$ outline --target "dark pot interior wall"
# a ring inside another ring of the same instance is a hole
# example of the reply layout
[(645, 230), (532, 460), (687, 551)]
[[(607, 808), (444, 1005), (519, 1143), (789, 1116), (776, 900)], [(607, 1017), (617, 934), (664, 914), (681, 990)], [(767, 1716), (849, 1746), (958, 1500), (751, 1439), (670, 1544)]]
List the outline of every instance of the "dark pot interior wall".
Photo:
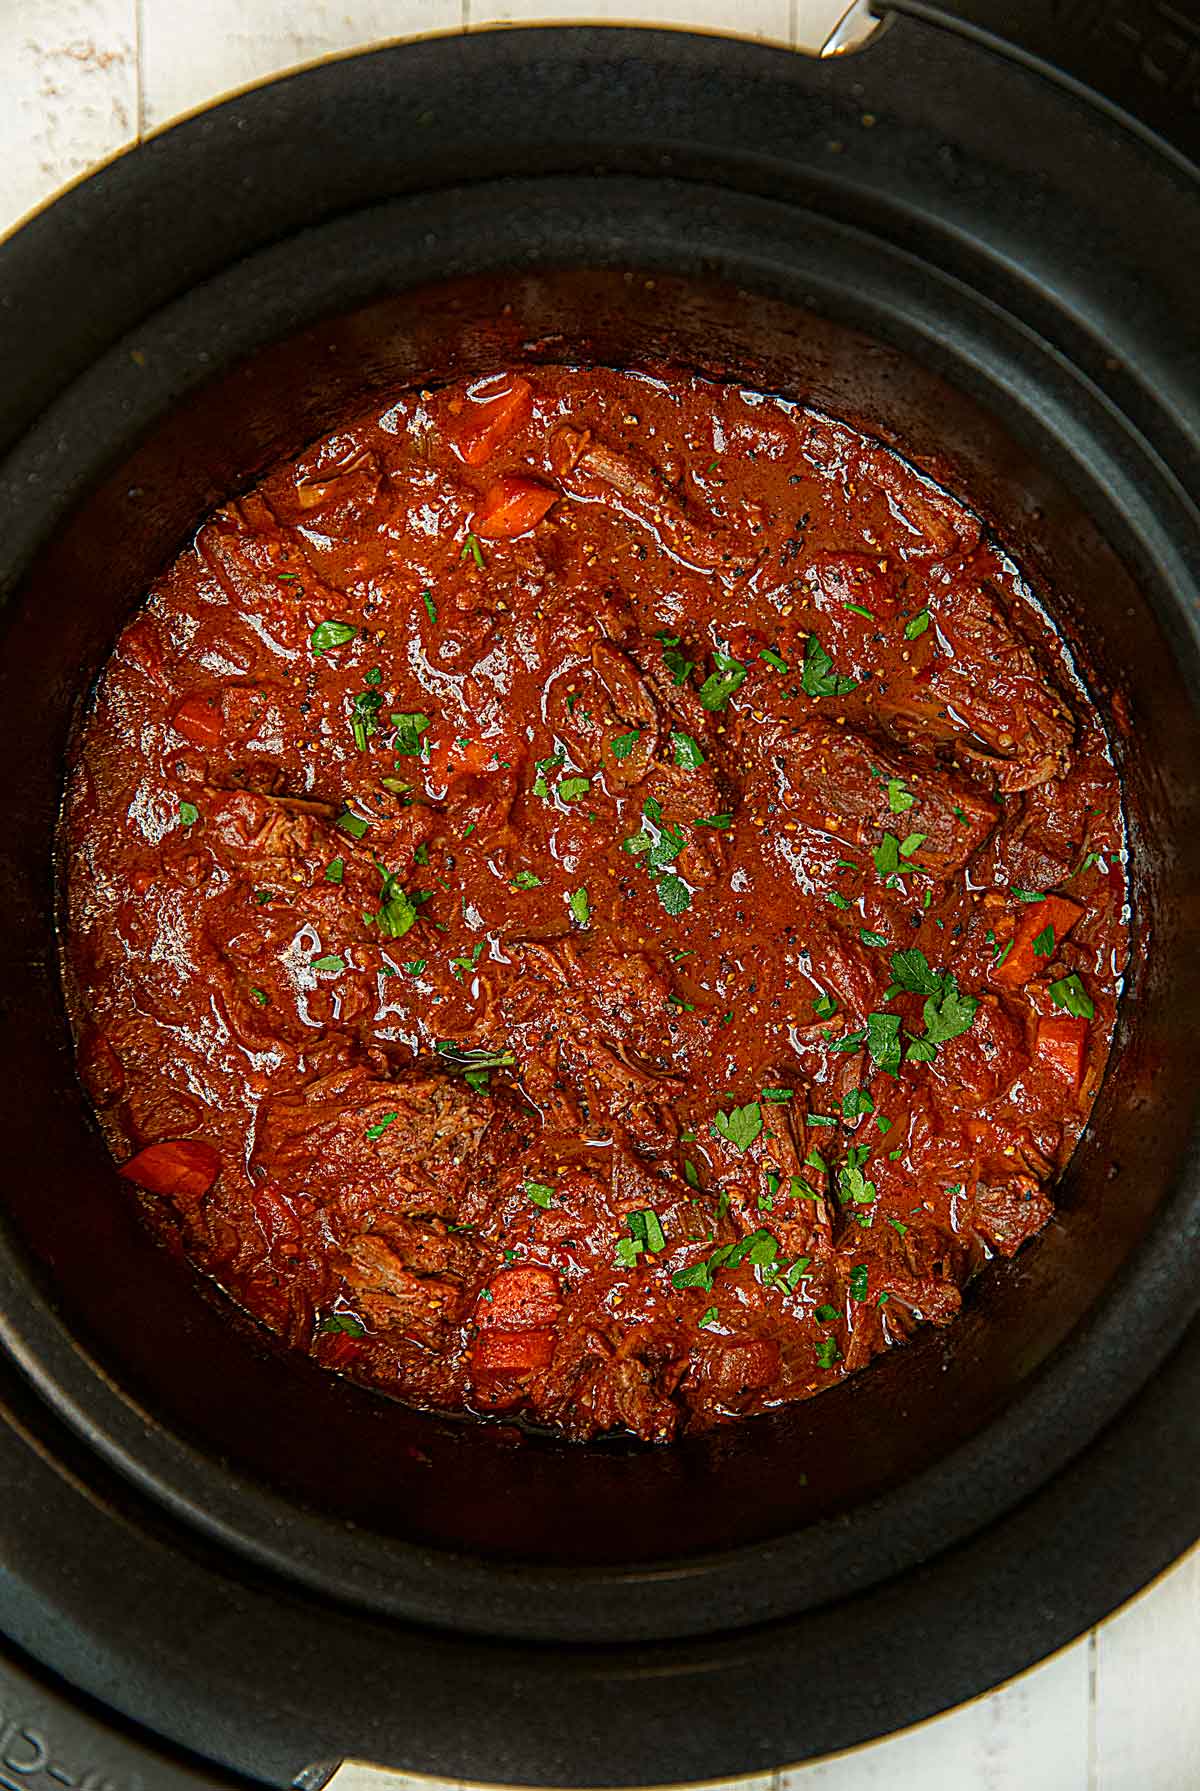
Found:
[[(181, 403), (155, 403), (89, 455), (108, 475), (53, 536), (7, 617), (0, 691), (0, 745), (24, 770), (0, 856), (0, 883), (10, 920), (1, 968), (7, 1013), (45, 1016), (0, 1095), (16, 1175), (7, 1207), (44, 1269), (41, 1285), (70, 1330), (155, 1421), (292, 1498), (396, 1537), (532, 1561), (584, 1564), (662, 1560), (773, 1536), (858, 1507), (930, 1469), (1002, 1410), (1105, 1291), (1173, 1178), (1176, 1125), (1163, 1134), (1163, 1113), (1189, 1109), (1189, 1076), (1171, 1074), (1172, 1031), (1189, 1009), (1168, 1006), (1160, 978), (1136, 973), (1115, 1071), (1063, 1191), (1064, 1219), (1015, 1262), (990, 1273), (952, 1334), (928, 1333), (857, 1381), (802, 1407), (659, 1453), (618, 1444), (581, 1450), (409, 1414), (287, 1357), (145, 1237), (88, 1119), (72, 1073), (51, 952), (49, 846), (68, 722), (124, 615), (207, 509), (374, 393), (528, 359), (677, 360), (797, 396), (872, 428), (979, 502), (1029, 569), (1080, 649), (1102, 699), (1114, 685), (1129, 693), (1138, 725), (1122, 746), (1138, 843), (1138, 872), (1162, 953), (1191, 918), (1200, 867), (1200, 828), (1185, 826), (1197, 732), (1191, 700), (1146, 599), (1081, 504), (1109, 445), (1080, 430), (1065, 455), (1017, 405), (1001, 420), (986, 368), (969, 374), (978, 397), (946, 384), (933, 367), (953, 370), (947, 344), (921, 338), (898, 307), (878, 309), (881, 330), (913, 345), (914, 357), (770, 295), (778, 275), (756, 292), (705, 278), (599, 271), (518, 274), (387, 297), (244, 356), (226, 331), (227, 373), (197, 381)], [(189, 365), (170, 319), (136, 338), (143, 361)], [(183, 336), (202, 334), (223, 294), (211, 289)], [(1103, 517), (1127, 552), (1140, 546), (1116, 514)], [(1155, 1079), (1154, 1124), (1143, 1095)]]

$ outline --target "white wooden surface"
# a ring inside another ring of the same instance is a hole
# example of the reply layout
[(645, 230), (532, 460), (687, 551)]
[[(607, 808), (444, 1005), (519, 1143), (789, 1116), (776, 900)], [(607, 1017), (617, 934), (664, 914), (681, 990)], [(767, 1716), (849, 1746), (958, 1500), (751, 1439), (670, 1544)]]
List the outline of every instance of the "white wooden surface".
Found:
[[(637, 19), (720, 29), (782, 42), (807, 41), (806, 0), (0, 0), (0, 234), (63, 186), (148, 133), (232, 90), (324, 56), (421, 33), (547, 18)], [(1200, 1551), (1097, 1630), (1018, 1680), (948, 1715), (863, 1750), (764, 1779), (743, 1781), (736, 1791), (1008, 1791), (1196, 1791), (1200, 1777)], [(337, 1791), (375, 1791), (407, 1781), (352, 1765), (338, 1774)]]

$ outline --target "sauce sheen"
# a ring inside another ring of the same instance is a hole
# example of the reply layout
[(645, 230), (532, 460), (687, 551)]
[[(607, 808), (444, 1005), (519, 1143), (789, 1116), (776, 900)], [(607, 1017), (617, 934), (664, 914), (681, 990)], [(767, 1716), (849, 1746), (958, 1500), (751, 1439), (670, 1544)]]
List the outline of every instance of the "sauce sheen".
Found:
[(621, 1428), (652, 1442), (823, 1391), (923, 1322), (952, 1323), (969, 1279), (995, 1254), (1010, 1256), (1052, 1217), (1052, 1187), (1087, 1120), (1108, 1052), (1128, 939), (1121, 800), (1100, 717), (1018, 569), (968, 508), (868, 436), (800, 405), (681, 373), (538, 367), (417, 393), (349, 422), (208, 519), (123, 632), (100, 680), (70, 775), (59, 843), (69, 906), (63, 961), (82, 1077), (113, 1155), (156, 1231), (292, 1347), (417, 1407), (511, 1416), (582, 1439)]

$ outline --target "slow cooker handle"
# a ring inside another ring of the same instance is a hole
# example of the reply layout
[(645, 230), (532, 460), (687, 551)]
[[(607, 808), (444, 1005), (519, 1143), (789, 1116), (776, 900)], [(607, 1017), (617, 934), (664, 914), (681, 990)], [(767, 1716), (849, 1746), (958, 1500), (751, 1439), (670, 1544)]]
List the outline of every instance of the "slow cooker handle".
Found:
[(991, 40), (1024, 58), (1039, 61), (1094, 90), (1141, 122), (1190, 160), (1200, 165), (1200, 0), (1072, 0), (890, 0), (872, 0), (876, 10), (905, 15)]

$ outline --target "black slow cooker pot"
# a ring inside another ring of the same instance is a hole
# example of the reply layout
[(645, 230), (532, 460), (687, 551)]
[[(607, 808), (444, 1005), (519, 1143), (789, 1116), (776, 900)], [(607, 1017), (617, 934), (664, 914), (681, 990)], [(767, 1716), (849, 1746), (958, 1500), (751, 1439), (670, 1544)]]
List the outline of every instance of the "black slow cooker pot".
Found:
[[(1142, 106), (1172, 141), (1039, 60), (1054, 10), (1030, 9), (1023, 51), (918, 6), (899, 8), (858, 53), (824, 62), (734, 41), (636, 30), (548, 29), (429, 41), (324, 65), (204, 113), (112, 165), (27, 225), (2, 250), (0, 751), (10, 782), (0, 831), (3, 1202), (0, 1248), (0, 1693), (2, 1782), (319, 1785), (345, 1756), (453, 1778), (563, 1785), (644, 1783), (765, 1770), (876, 1736), (976, 1693), (1072, 1638), (1155, 1574), (1200, 1533), (1197, 1024), (1200, 1007), (1200, 340), (1200, 187), (1184, 13), (1065, 5), (1060, 48), (1084, 75)], [(412, 1414), (285, 1355), (141, 1231), (76, 1086), (55, 969), (51, 839), (71, 721), (124, 615), (204, 512), (373, 392), (503, 365), (520, 356), (625, 362), (664, 357), (801, 396), (873, 428), (980, 503), (1047, 595), (1112, 717), (1129, 807), (1137, 941), (1113, 1064), (1051, 1230), (976, 1288), (964, 1318), (802, 1407), (661, 1450), (614, 1443), (583, 1448)]]

